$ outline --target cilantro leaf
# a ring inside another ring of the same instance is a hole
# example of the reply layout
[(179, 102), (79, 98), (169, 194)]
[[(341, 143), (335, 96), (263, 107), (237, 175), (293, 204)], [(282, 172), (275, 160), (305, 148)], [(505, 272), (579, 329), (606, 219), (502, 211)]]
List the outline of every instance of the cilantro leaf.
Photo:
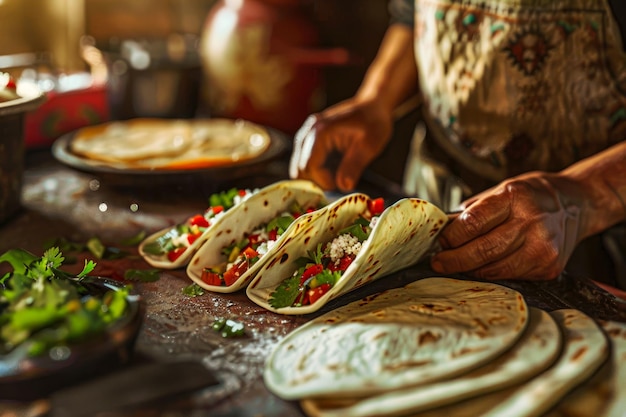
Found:
[(95, 269), (96, 265), (92, 260), (85, 260), (85, 264), (82, 271), (77, 275), (77, 278), (81, 278), (88, 275), (90, 273)]
[(323, 269), (321, 273), (317, 274), (314, 278), (316, 281), (316, 286), (319, 286), (323, 284), (329, 284), (333, 287), (341, 277), (343, 272), (341, 271), (331, 271), (327, 269)]
[(360, 242), (364, 242), (369, 236), (371, 230), (370, 230), (369, 226), (364, 226), (358, 223), (356, 223), (347, 227), (340, 231), (339, 235), (344, 234), (349, 234), (355, 236)]
[(4, 262), (8, 262), (11, 266), (15, 274), (25, 274), (27, 271), (27, 266), (37, 259), (37, 257), (31, 253), (22, 249), (13, 249), (4, 253), (0, 258), (0, 263)]
[(301, 291), (300, 286), (300, 280), (299, 276), (292, 276), (281, 283), (271, 294), (269, 300), (269, 304), (274, 308), (290, 307), (295, 301)]
[(281, 234), (294, 222), (295, 218), (290, 215), (279, 216), (274, 218), (267, 224), (266, 229), (268, 232), (272, 230), (277, 229), (278, 233)]

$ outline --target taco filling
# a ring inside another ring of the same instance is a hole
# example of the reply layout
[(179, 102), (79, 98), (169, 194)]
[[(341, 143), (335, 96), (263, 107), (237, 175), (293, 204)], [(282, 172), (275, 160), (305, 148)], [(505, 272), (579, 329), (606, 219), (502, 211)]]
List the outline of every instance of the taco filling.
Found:
[(359, 215), (352, 224), (340, 231), (336, 237), (325, 243), (319, 243), (314, 251), (308, 253), (307, 257), (302, 257), (295, 261), (297, 268), (290, 278), (285, 279), (270, 295), (269, 302), (273, 308), (294, 307), (299, 307), (313, 304), (330, 290), (338, 281), (360, 252), (363, 244), (369, 237), (384, 209), (383, 199), (373, 199), (366, 214)]
[(176, 225), (155, 240), (144, 247), (145, 252), (151, 255), (158, 256), (166, 256), (170, 262), (174, 262), (218, 219), (227, 211), (231, 208), (254, 195), (257, 190), (241, 189), (233, 188), (229, 190), (213, 194), (209, 198), (209, 206), (204, 213), (200, 213), (193, 216), (186, 220), (186, 222)]
[(302, 207), (295, 201), (289, 209), (267, 223), (261, 224), (252, 231), (245, 234), (244, 238), (228, 246), (222, 248), (221, 252), (224, 258), (224, 263), (216, 266), (204, 267), (202, 271), (201, 280), (209, 285), (220, 286), (230, 286), (235, 282), (247, 271), (264, 255), (268, 252), (280, 237), (295, 220), (303, 214), (312, 212), (320, 208), (315, 206)]

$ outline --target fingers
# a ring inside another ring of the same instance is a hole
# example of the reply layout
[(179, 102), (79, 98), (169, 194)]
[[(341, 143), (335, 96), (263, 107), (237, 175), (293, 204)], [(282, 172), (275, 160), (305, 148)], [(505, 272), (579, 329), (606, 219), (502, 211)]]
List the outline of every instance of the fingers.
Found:
[(453, 273), (473, 271), (486, 267), (496, 261), (503, 259), (519, 250), (525, 242), (525, 236), (522, 225), (517, 226), (512, 224), (508, 224), (495, 228), (492, 232), (480, 236), (465, 244), (440, 252), (433, 257), (431, 261), (431, 265), (436, 272), (447, 273)]
[(508, 250), (504, 250), (489, 262), (481, 265), (477, 262), (467, 262), (455, 263), (452, 259), (465, 258), (464, 254), (452, 254), (453, 251), (446, 251), (446, 256), (433, 258), (431, 265), (436, 272), (447, 274), (462, 272), (467, 275), (475, 278), (487, 280), (506, 279), (545, 280), (556, 278), (563, 271), (563, 264), (559, 262), (558, 250), (548, 242), (544, 245), (532, 247), (532, 243), (525, 239), (521, 245), (515, 249), (512, 245)]
[(318, 137), (318, 130), (319, 120), (316, 114), (308, 117), (296, 134), (294, 138), (294, 148), (291, 156), (289, 168), (289, 174), (292, 179), (299, 178), (309, 179), (325, 189), (335, 189), (334, 175), (324, 164), (329, 151), (327, 149), (327, 142)]
[(509, 218), (511, 212), (511, 208), (508, 200), (500, 195), (494, 195), (493, 197), (482, 200), (473, 204), (449, 222), (440, 235), (440, 242), (443, 248), (456, 248), (468, 242), (477, 237), (485, 234), (504, 222)]
[(363, 146), (350, 146), (345, 151), (337, 169), (336, 176), (336, 183), (338, 188), (342, 191), (347, 192), (353, 190), (356, 186), (358, 181), (361, 177), (365, 168), (370, 164), (371, 160), (363, 150)]

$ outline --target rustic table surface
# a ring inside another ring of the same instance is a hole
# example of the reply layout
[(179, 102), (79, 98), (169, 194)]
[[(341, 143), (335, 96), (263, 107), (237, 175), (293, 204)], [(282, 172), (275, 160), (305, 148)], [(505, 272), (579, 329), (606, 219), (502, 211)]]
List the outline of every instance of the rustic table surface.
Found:
[[(183, 294), (182, 289), (191, 283), (183, 270), (162, 271), (157, 282), (133, 283), (145, 306), (142, 326), (136, 341), (132, 357), (121, 367), (91, 375), (85, 379), (86, 383), (115, 371), (129, 369), (147, 362), (164, 362), (189, 359), (213, 373), (217, 383), (194, 393), (143, 406), (139, 411), (107, 415), (176, 416), (303, 416), (297, 403), (284, 401), (266, 390), (262, 377), (264, 362), (275, 343), (291, 331), (309, 320), (313, 316), (282, 316), (267, 311), (248, 300), (244, 292), (229, 294), (206, 293), (194, 298)], [(113, 245), (142, 231), (152, 232), (179, 222), (206, 208), (208, 195), (232, 185), (251, 188), (286, 177), (283, 165), (267, 167), (264, 172), (228, 181), (212, 181), (210, 176), (199, 179), (180, 178), (180, 182), (164, 181), (157, 178), (152, 184), (144, 182), (134, 187), (127, 177), (122, 185), (110, 179), (72, 169), (56, 161), (47, 150), (28, 154), (23, 197), (23, 209), (14, 217), (0, 227), (0, 253), (12, 248), (22, 248), (40, 254), (47, 242), (60, 237), (81, 242), (93, 236)], [(597, 287), (587, 278), (566, 273), (558, 279), (550, 282), (501, 282), (521, 292), (530, 305), (545, 309), (576, 308), (597, 319), (626, 321), (626, 304)], [(418, 279), (435, 275), (425, 265), (419, 265), (382, 279), (332, 302), (317, 314), (382, 290), (401, 286)], [(45, 398), (34, 402), (0, 401), (0, 416), (29, 416), (42, 414), (50, 404)], [(97, 275), (120, 277), (128, 268), (147, 269), (151, 268), (138, 257), (130, 256), (122, 259), (98, 261)], [(245, 325), (245, 337), (224, 338), (212, 329), (213, 320), (219, 317), (236, 319)], [(156, 381), (137, 381), (137, 386), (148, 386)], [(136, 395), (131, 389), (129, 396)]]

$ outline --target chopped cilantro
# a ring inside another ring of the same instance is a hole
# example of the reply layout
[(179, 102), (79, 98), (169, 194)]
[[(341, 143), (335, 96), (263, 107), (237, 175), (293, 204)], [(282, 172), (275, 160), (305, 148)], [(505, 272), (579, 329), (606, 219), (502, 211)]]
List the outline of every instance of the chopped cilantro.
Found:
[(30, 355), (44, 354), (50, 347), (75, 342), (100, 332), (108, 325), (121, 318), (127, 309), (130, 286), (122, 287), (116, 291), (107, 289), (103, 294), (95, 295), (89, 291), (90, 283), (87, 276), (95, 268), (95, 263), (87, 260), (82, 270), (78, 275), (72, 275), (60, 269), (65, 259), (59, 247), (50, 247), (40, 258), (22, 249), (9, 250), (0, 256), (0, 263), (7, 262), (14, 268), (0, 279), (0, 354), (11, 352), (16, 347), (26, 343), (25, 348)]
[(230, 319), (221, 318), (217, 318), (214, 322), (212, 326), (213, 330), (220, 333), (224, 337), (235, 337), (244, 336), (245, 332), (244, 324), (234, 320)]
[(187, 286), (182, 289), (183, 294), (190, 297), (202, 296), (205, 292), (204, 289), (194, 282), (193, 284)]

